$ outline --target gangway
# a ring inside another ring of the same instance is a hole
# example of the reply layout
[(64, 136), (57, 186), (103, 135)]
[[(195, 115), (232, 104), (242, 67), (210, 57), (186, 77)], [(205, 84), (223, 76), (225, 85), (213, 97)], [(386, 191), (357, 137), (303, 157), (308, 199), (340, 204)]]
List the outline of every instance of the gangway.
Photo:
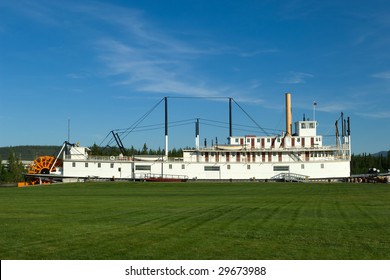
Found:
[(281, 173), (276, 175), (271, 178), (273, 180), (289, 182), (307, 182), (308, 180), (308, 176), (300, 174), (292, 173)]

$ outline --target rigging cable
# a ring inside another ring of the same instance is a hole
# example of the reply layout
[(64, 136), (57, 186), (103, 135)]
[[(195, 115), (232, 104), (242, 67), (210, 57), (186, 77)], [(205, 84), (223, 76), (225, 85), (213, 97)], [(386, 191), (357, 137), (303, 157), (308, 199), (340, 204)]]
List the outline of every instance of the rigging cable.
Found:
[(261, 131), (263, 131), (263, 134), (264, 132), (266, 136), (270, 136), (269, 135), (254, 119), (239, 105), (233, 98), (234, 103), (246, 114), (248, 118), (254, 122)]
[(164, 98), (162, 98), (157, 104), (146, 113), (140, 118), (131, 126), (128, 128), (123, 132), (121, 132), (121, 135), (125, 135), (121, 138), (123, 139), (127, 137), (136, 127), (152, 113), (158, 106), (159, 105), (166, 99)]

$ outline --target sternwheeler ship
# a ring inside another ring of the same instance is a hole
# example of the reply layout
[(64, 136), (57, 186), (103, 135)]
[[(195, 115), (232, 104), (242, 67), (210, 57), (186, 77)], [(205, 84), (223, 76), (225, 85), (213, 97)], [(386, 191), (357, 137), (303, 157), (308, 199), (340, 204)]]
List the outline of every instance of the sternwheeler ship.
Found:
[[(199, 124), (196, 125), (195, 147), (183, 150), (183, 155), (179, 158), (168, 158), (168, 137), (167, 104), (165, 104), (165, 154), (160, 156), (128, 156), (124, 154), (108, 156), (107, 157), (90, 155), (87, 147), (65, 143), (57, 157), (42, 157), (35, 160), (31, 165), (27, 176), (41, 181), (54, 180), (65, 182), (92, 180), (135, 180), (160, 181), (213, 180), (257, 180), (261, 181), (276, 180), (301, 181), (325, 179), (326, 180), (341, 180), (350, 177), (351, 146), (350, 141), (350, 120), (341, 115), (341, 131), (340, 135), (337, 121), (335, 131), (336, 139), (334, 145), (323, 145), (323, 136), (317, 134), (317, 121), (303, 119), (295, 122), (293, 127), (291, 104), (291, 93), (285, 93), (286, 111), (286, 128), (284, 132), (273, 136), (263, 136), (251, 135), (237, 136), (232, 134), (231, 113), (231, 99), (230, 103), (229, 130), (228, 144), (220, 145), (216, 143), (208, 147), (199, 145)], [(113, 134), (119, 146), (122, 145), (118, 135)]]

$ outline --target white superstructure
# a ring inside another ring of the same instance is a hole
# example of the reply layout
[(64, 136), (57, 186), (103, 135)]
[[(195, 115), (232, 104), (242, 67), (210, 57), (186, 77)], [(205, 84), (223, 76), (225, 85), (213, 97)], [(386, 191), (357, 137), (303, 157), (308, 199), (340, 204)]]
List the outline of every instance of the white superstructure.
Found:
[(71, 146), (63, 156), (63, 164), (60, 170), (65, 180), (71, 180), (77, 178), (126, 179), (133, 180), (153, 178), (178, 179), (239, 180), (295, 179), (300, 180), (326, 178), (346, 178), (350, 176), (350, 161), (351, 157), (350, 144), (349, 121), (342, 120), (342, 134), (338, 141), (333, 146), (323, 145), (322, 135), (317, 135), (317, 122), (313, 120), (303, 120), (295, 122), (295, 132), (292, 131), (291, 102), (290, 94), (286, 94), (286, 131), (283, 135), (265, 136), (248, 135), (244, 136), (229, 136), (229, 145), (214, 145), (210, 147), (200, 147), (198, 131), (196, 137), (196, 145), (194, 149), (184, 150), (182, 158), (169, 158), (165, 155), (152, 157), (145, 156), (127, 157), (122, 155), (106, 157), (92, 156), (88, 155), (88, 148), (76, 146)]

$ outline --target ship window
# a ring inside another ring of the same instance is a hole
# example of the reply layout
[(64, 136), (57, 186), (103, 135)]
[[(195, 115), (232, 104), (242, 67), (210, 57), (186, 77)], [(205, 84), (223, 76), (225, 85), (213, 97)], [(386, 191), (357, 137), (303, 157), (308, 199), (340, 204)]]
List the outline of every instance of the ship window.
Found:
[(110, 168), (114, 168), (114, 164), (112, 162), (110, 165)]
[(306, 128), (306, 124), (305, 123), (301, 123), (301, 128), (304, 129)]
[(298, 143), (302, 140), (300, 138), (296, 138)]
[(74, 161), (72, 164), (72, 167), (76, 167), (76, 163)]
[(227, 169), (230, 170), (231, 168), (231, 166), (229, 165), (227, 165)]
[(151, 170), (151, 166), (149, 165), (136, 165), (135, 169), (138, 170), (142, 170), (149, 171)]
[(235, 138), (235, 143), (239, 143), (239, 139), (237, 138)]
[(169, 169), (172, 169), (172, 164), (169, 164)]
[(310, 129), (311, 128), (315, 128), (315, 126), (313, 122), (312, 122), (310, 123), (309, 124)]
[(277, 138), (277, 142), (280, 142), (282, 140), (279, 138)]
[(289, 171), (289, 166), (274, 166), (273, 169), (275, 171)]
[(247, 165), (247, 170), (250, 170), (251, 169), (251, 165)]
[(185, 165), (183, 163), (181, 166), (181, 169), (185, 169)]
[(87, 169), (88, 167), (88, 163), (86, 161), (85, 166)]
[(301, 164), (301, 169), (305, 169), (305, 165), (303, 164)]
[(101, 168), (101, 163), (98, 163), (98, 168)]
[(247, 138), (246, 142), (249, 143), (250, 143), (251, 139), (249, 138)]
[(220, 171), (220, 166), (204, 166), (204, 171)]
[(324, 164), (321, 164), (321, 169), (324, 169)]
[(270, 138), (267, 138), (267, 143), (270, 143)]
[(260, 138), (257, 138), (257, 143), (260, 143)]

